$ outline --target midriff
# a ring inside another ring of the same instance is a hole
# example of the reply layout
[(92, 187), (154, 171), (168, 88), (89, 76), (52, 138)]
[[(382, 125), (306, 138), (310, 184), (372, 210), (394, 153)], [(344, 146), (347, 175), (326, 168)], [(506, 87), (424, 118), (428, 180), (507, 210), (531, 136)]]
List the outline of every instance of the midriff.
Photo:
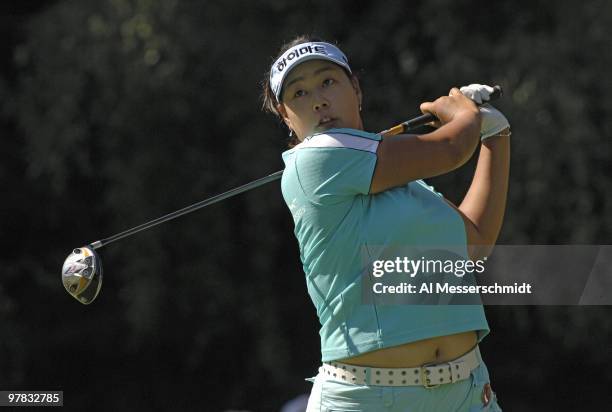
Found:
[(475, 330), (461, 333), (431, 338), (373, 351), (352, 357), (343, 359), (338, 359), (337, 362), (360, 366), (365, 366), (387, 368), (417, 367), (427, 363), (441, 363), (458, 358), (474, 347), (477, 343), (477, 334)]

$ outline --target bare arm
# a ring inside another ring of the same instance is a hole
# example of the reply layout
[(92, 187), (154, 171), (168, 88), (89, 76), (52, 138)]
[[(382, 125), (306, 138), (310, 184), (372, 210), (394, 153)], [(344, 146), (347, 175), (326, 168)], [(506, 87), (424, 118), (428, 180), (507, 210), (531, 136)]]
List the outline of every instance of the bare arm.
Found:
[[(495, 136), (488, 139), (482, 144), (474, 176), (467, 193), (458, 208), (450, 202), (447, 202), (456, 209), (463, 219), (465, 224), (468, 241), (468, 251), (472, 259), (477, 259), (490, 255), (495, 244), (502, 226), (506, 205), (509, 176), (510, 152), (510, 141), (508, 136)], [(508, 129), (501, 132), (501, 134), (506, 134)]]
[(441, 97), (432, 103), (424, 103), (421, 107), (421, 111), (432, 113), (441, 120), (442, 126), (430, 133), (418, 136), (414, 135), (400, 135), (385, 139), (379, 143), (377, 151), (377, 162), (370, 189), (371, 195), (419, 179), (435, 176), (446, 173), (459, 167), (470, 158), (478, 144), (480, 127), (480, 114), (475, 104), (458, 90), (453, 88), (450, 96)]

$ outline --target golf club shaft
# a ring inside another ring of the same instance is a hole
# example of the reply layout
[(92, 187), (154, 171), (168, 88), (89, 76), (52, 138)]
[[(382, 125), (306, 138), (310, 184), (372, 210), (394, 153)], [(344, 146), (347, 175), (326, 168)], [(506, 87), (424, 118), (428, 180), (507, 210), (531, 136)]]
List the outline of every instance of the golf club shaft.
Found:
[(259, 179), (204, 200), (163, 216), (117, 234), (107, 238), (94, 242), (89, 245), (95, 249), (98, 249), (112, 242), (119, 240), (168, 221), (228, 198), (276, 180), (281, 178), (283, 172), (282, 170)]
[[(258, 187), (281, 178), (284, 170), (280, 170), (267, 176), (217, 195), (155, 219), (107, 238), (93, 242), (89, 245), (95, 250), (116, 241), (130, 236), (189, 213), (231, 197)], [(380, 133), (382, 135), (386, 137), (404, 133), (413, 128), (425, 125), (436, 120), (435, 116), (428, 113), (402, 123)], [(488, 101), (492, 101), (497, 99), (502, 96), (502, 90), (500, 86), (495, 86), (494, 91), (490, 96)]]

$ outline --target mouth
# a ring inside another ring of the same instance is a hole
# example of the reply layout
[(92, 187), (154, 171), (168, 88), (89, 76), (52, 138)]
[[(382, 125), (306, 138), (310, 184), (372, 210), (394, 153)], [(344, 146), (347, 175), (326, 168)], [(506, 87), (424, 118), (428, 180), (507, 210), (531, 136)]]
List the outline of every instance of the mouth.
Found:
[(317, 125), (317, 127), (325, 127), (330, 125), (337, 120), (336, 118), (332, 118), (327, 116), (323, 117), (322, 117)]

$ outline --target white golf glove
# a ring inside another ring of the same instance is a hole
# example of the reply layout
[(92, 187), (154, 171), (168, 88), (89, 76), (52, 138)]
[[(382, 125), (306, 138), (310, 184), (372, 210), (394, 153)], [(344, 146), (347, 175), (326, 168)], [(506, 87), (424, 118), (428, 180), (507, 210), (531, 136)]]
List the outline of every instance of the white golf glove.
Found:
[[(497, 134), (503, 130), (510, 127), (509, 123), (505, 116), (498, 110), (489, 104), (484, 104), (479, 107), (482, 121), (481, 126), (481, 141)], [(493, 87), (487, 85), (471, 84), (470, 85), (461, 87), (460, 90), (464, 95), (478, 104), (484, 103), (488, 101), (490, 96), (494, 91)]]

